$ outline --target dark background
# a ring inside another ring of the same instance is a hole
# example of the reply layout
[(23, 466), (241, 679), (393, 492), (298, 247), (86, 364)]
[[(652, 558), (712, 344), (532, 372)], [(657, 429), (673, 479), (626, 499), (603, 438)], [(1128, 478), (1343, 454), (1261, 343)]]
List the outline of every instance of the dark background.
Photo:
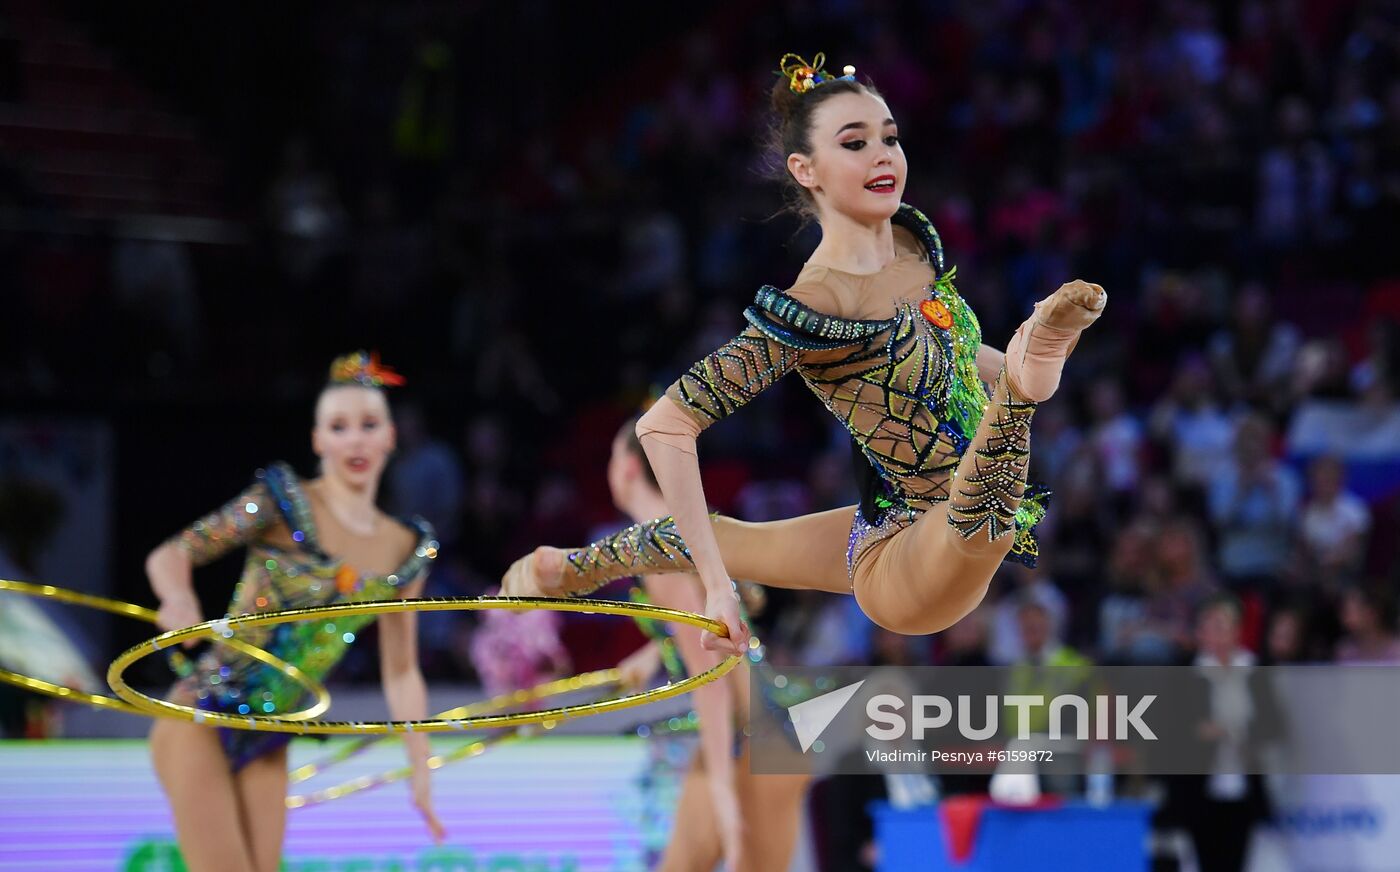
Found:
[[(478, 594), (518, 555), (540, 543), (575, 544), (617, 522), (602, 475), (609, 437), (640, 402), (741, 327), (740, 310), (761, 283), (787, 285), (816, 240), (780, 210), (762, 147), (768, 90), (782, 52), (826, 50), (833, 69), (852, 62), (885, 93), (899, 122), (912, 173), (906, 199), (932, 216), (990, 344), (1002, 347), (1033, 302), (1074, 276), (1106, 285), (1113, 305), (1077, 351), (1061, 393), (1037, 418), (1034, 475), (1056, 489), (1039, 571), (1000, 578), (968, 644), (1015, 651), (1014, 603), (1022, 588), (1055, 604), (1058, 635), (1099, 659), (1159, 662), (1191, 653), (1191, 608), (1220, 588), (1244, 598), (1246, 644), (1275, 659), (1329, 659), (1348, 638), (1393, 639), (1394, 536), (1397, 484), (1395, 457), (1341, 458), (1352, 497), (1320, 492), (1289, 433), (1300, 411), (1322, 401), (1382, 418), (1394, 411), (1400, 283), (1395, 235), (1400, 198), (1400, 100), (1397, 5), (1389, 2), (854, 2), (643, 4), (285, 2), (280, 4), (62, 3), (10, 0), (0, 6), (0, 405), (9, 420), (101, 419), (115, 431), (114, 595), (149, 603), (141, 562), (150, 547), (239, 491), (259, 465), (283, 457), (309, 475), (311, 405), (333, 355), (371, 346), (410, 380), (395, 398), (401, 421), (421, 420), (385, 483), (388, 508), (429, 513), (445, 543), (430, 593)], [(847, 439), (793, 379), (705, 436), (707, 491), (716, 508), (756, 520), (851, 503)], [(777, 657), (804, 661), (947, 660), (951, 641), (887, 639), (828, 598), (777, 593), (763, 621)], [(424, 631), (429, 678), (471, 678), (469, 618)], [(579, 668), (623, 654), (636, 637), (586, 623), (565, 632)], [(1244, 514), (1212, 508), (1211, 490), (1231, 475), (1259, 483)], [(231, 560), (201, 576), (211, 614), (219, 610), (239, 567)], [(1283, 611), (1302, 621), (1301, 641), (1269, 651), (1270, 627)], [(410, 485), (403, 467), (449, 471), (456, 494)], [(360, 645), (341, 677), (373, 677), (372, 647)], [(1347, 623), (1341, 603), (1353, 588), (1372, 618)], [(1305, 534), (1309, 507), (1323, 533)]]

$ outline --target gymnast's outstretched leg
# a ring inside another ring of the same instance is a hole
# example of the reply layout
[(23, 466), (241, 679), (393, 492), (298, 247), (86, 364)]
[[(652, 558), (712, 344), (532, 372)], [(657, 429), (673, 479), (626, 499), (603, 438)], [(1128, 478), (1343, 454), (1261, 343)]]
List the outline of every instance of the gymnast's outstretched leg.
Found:
[(1106, 298), (1099, 286), (1075, 281), (1038, 305), (1036, 313), (1021, 326), (1008, 348), (1005, 367), (997, 381), (974, 438), (958, 464), (948, 502), (924, 514), (909, 528), (875, 547), (854, 570), (854, 591), (866, 615), (891, 631), (913, 635), (935, 633), (951, 625), (978, 606), (999, 563), (1008, 555), (1016, 534), (1015, 518), (1026, 489), (1031, 420), (1037, 403), (1049, 398), (1058, 386), (1060, 370), (1082, 330), (1098, 318)]
[[(774, 587), (817, 590), (849, 594), (852, 589), (846, 563), (846, 552), (855, 506), (770, 522), (747, 522), (716, 515), (711, 522), (728, 570), (734, 577)], [(638, 575), (696, 571), (672, 518), (667, 517), (636, 524), (587, 547), (573, 550), (543, 546), (515, 562), (503, 578), (502, 593), (508, 596), (582, 596), (616, 579)]]

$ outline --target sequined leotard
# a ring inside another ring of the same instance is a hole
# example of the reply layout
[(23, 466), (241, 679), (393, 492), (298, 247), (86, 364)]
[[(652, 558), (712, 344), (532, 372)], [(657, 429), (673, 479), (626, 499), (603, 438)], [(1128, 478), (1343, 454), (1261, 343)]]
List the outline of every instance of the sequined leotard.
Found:
[[(819, 313), (778, 288), (764, 286), (744, 314), (751, 325), (730, 342), (695, 364), (668, 391), (668, 396), (705, 427), (729, 415), (788, 372), (796, 370), (804, 382), (851, 434), (881, 482), (873, 518), (857, 512), (848, 551), (848, 568), (853, 569), (870, 546), (909, 525), (932, 505), (949, 500), (952, 475), (979, 425), (988, 398), (976, 367), (982, 332), (975, 314), (953, 287), (954, 269), (946, 269), (941, 242), (929, 219), (912, 207), (902, 204), (892, 223), (912, 232), (923, 248), (923, 257), (906, 252), (877, 276), (880, 288), (894, 294), (895, 316), (883, 320), (852, 320)], [(1008, 558), (1034, 564), (1037, 548), (1030, 530), (1043, 514), (1043, 492), (1033, 490), (1024, 498), (1014, 520), (1019, 532)], [(807, 266), (792, 289), (843, 280), (824, 267)]]
[[(982, 331), (975, 315), (953, 286), (954, 270), (946, 267), (940, 239), (928, 219), (915, 208), (902, 204), (892, 222), (917, 238), (919, 252), (906, 251), (876, 276), (862, 277), (809, 264), (791, 290), (809, 287), (826, 296), (840, 283), (871, 282), (863, 297), (890, 295), (896, 307), (892, 318), (864, 320), (842, 318), (819, 312), (773, 286), (764, 286), (744, 314), (750, 325), (732, 340), (696, 363), (669, 388), (666, 395), (702, 429), (730, 415), (793, 370), (851, 434), (876, 476), (873, 496), (854, 515), (846, 556), (849, 575), (876, 544), (905, 529), (933, 506), (951, 500), (954, 473), (980, 426), (989, 397), (976, 366)], [(567, 584), (571, 596), (584, 593), (611, 579), (639, 573), (693, 571), (690, 554), (670, 517), (636, 525), (567, 556), (574, 576)], [(993, 539), (1015, 531), (1008, 559), (1034, 566), (1039, 551), (1033, 528), (1044, 515), (1048, 491), (1032, 485), (1013, 502), (1003, 499), (964, 499), (950, 522), (965, 536), (985, 526)], [(1030, 407), (1004, 410), (1019, 431), (1002, 453), (988, 455), (993, 464), (1024, 464), (1023, 440)]]
[[(418, 540), (397, 571), (383, 576), (366, 576), (322, 551), (311, 507), (295, 472), (281, 462), (258, 472), (251, 486), (223, 507), (200, 520), (170, 540), (188, 553), (193, 566), (205, 565), (241, 544), (247, 548), (247, 561), (227, 612), (228, 616), (336, 603), (399, 598), (402, 589), (426, 572), (439, 547), (432, 529), (422, 518), (406, 522)], [(180, 691), (194, 694), (201, 709), (234, 714), (266, 714), (289, 711), (301, 703), (302, 688), (275, 669), (216, 645), (199, 659), (197, 672), (177, 685)], [(240, 630), (240, 638), (294, 664), (318, 680), (326, 676), (373, 617), (348, 617), (329, 622), (301, 622)], [(288, 735), (220, 729), (221, 742), (234, 770), (289, 740)]]

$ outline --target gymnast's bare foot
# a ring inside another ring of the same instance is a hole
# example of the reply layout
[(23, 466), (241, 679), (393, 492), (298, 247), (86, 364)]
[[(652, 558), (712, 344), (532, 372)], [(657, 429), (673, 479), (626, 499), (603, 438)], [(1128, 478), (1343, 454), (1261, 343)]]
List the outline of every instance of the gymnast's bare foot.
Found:
[(503, 577), (501, 585), (501, 595), (513, 597), (562, 597), (568, 595), (562, 581), (566, 550), (549, 546), (541, 546), (514, 562)]
[(1011, 391), (1017, 398), (1031, 402), (1041, 402), (1050, 398), (1057, 388), (1064, 363), (1074, 348), (1082, 331), (1098, 319), (1106, 306), (1107, 294), (1099, 285), (1076, 280), (1063, 285), (1054, 293), (1036, 305), (1034, 313), (1022, 324), (1008, 345), (1006, 355), (1006, 371)]

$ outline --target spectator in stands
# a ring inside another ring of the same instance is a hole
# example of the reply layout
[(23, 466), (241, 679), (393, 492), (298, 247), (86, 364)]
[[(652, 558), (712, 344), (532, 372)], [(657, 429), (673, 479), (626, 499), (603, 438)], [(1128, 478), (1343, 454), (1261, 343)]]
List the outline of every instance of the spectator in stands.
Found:
[(1104, 477), (1099, 486), (1108, 491), (1108, 496), (1119, 506), (1130, 505), (1132, 493), (1139, 483), (1142, 471), (1143, 429), (1140, 423), (1126, 408), (1121, 385), (1115, 378), (1105, 377), (1096, 382), (1091, 389), (1090, 404), (1093, 423), (1088, 439), (1098, 460)]
[(1377, 585), (1350, 587), (1342, 597), (1340, 616), (1345, 635), (1336, 646), (1336, 661), (1343, 663), (1400, 663), (1400, 642), (1396, 630), (1396, 609), (1393, 595)]
[(1182, 361), (1173, 380), (1170, 393), (1156, 404), (1150, 418), (1150, 429), (1154, 439), (1170, 451), (1172, 476), (1178, 484), (1204, 489), (1213, 478), (1222, 458), (1226, 457), (1234, 440), (1234, 427), (1215, 394), (1212, 373), (1202, 356), (1194, 355)]
[(1141, 623), (1129, 631), (1128, 658), (1133, 663), (1169, 663), (1177, 660), (1191, 647), (1193, 621), (1197, 610), (1218, 590), (1207, 566), (1203, 536), (1199, 527), (1188, 518), (1182, 517), (1172, 521), (1156, 536), (1153, 567), (1148, 582), (1148, 594)]
[(1241, 288), (1235, 302), (1233, 322), (1230, 327), (1217, 333), (1210, 341), (1209, 354), (1218, 381), (1230, 401), (1278, 411), (1289, 396), (1288, 389), (1300, 345), (1300, 337), (1296, 327), (1273, 317), (1273, 303), (1260, 283), (1250, 283)]
[(1265, 662), (1271, 665), (1285, 665), (1295, 663), (1314, 662), (1319, 659), (1317, 655), (1317, 640), (1314, 634), (1309, 609), (1300, 603), (1277, 608), (1270, 614), (1265, 641)]
[(1267, 419), (1257, 414), (1242, 419), (1236, 430), (1233, 458), (1223, 465), (1212, 485), (1209, 495), (1210, 516), (1219, 533), (1219, 565), (1227, 583), (1236, 589), (1273, 590), (1292, 550), (1292, 537), (1298, 514), (1299, 490), (1294, 474), (1273, 458), (1273, 430)]
[(1162, 812), (1182, 820), (1192, 835), (1201, 872), (1243, 872), (1253, 827), (1273, 813), (1268, 792), (1259, 772), (1261, 750), (1283, 733), (1280, 705), (1267, 674), (1255, 668), (1255, 657), (1240, 644), (1240, 603), (1225, 595), (1204, 602), (1195, 621), (1195, 666), (1199, 674), (1199, 690), (1187, 704), (1197, 729), (1200, 774), (1177, 775), (1166, 780), (1169, 793)]
[(992, 609), (990, 632), (990, 656), (993, 662), (1003, 665), (1021, 661), (1033, 653), (1025, 648), (1021, 614), (1026, 601), (1036, 601), (1050, 618), (1053, 637), (1063, 639), (1068, 623), (1069, 604), (1063, 594), (1043, 569), (1032, 569), (1007, 563), (999, 569), (994, 583), (1002, 592)]
[(1335, 590), (1339, 584), (1361, 570), (1371, 523), (1370, 512), (1364, 501), (1345, 488), (1345, 467), (1339, 458), (1324, 455), (1314, 460), (1309, 469), (1310, 495), (1304, 505), (1300, 527), (1302, 551), (1307, 572), (1317, 574), (1310, 582)]

